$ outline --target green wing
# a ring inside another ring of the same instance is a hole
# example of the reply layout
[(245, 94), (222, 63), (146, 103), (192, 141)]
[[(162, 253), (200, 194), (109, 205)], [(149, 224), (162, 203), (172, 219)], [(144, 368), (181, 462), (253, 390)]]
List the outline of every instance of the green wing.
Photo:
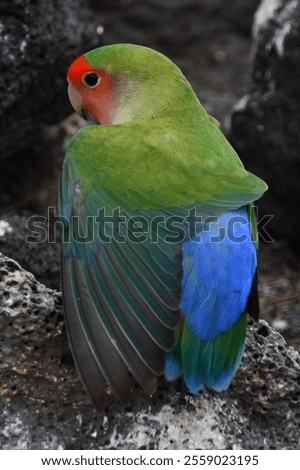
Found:
[[(180, 317), (181, 261), (181, 243), (189, 234), (187, 227), (189, 210), (194, 208), (199, 216), (216, 215), (227, 210), (237, 208), (260, 197), (266, 188), (263, 182), (246, 171), (235, 153), (217, 127), (207, 118), (196, 130), (172, 122), (159, 120), (111, 126), (92, 126), (82, 129), (71, 142), (62, 170), (59, 200), (59, 214), (64, 217), (62, 276), (67, 331), (77, 367), (96, 407), (102, 410), (107, 382), (121, 402), (128, 403), (132, 386), (128, 369), (147, 392), (154, 393), (156, 386), (156, 377), (164, 371), (164, 352), (172, 349), (174, 341), (174, 330)], [(185, 230), (171, 242), (166, 237), (171, 234), (164, 221), (170, 219), (181, 223)], [(108, 215), (113, 222), (106, 223)]]
[(240, 207), (259, 198), (268, 187), (263, 181), (245, 170), (239, 158), (222, 133), (207, 117), (198, 123), (196, 129), (194, 125), (184, 127), (181, 123), (157, 119), (143, 122), (109, 126), (91, 126), (83, 129), (77, 133), (70, 146), (66, 158), (73, 160), (78, 174), (85, 175), (82, 185), (84, 191), (93, 191), (93, 188), (101, 188), (111, 198), (112, 202), (128, 210), (143, 209), (153, 209), (190, 207), (196, 204), (199, 209), (203, 208), (202, 215), (209, 215)]

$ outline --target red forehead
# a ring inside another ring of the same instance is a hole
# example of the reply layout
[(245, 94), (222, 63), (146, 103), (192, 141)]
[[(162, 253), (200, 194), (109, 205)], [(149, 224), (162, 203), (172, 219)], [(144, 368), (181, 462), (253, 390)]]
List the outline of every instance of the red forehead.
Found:
[(82, 56), (78, 57), (71, 65), (69, 69), (67, 77), (69, 81), (70, 81), (75, 84), (77, 82), (82, 80), (82, 76), (86, 73), (90, 71), (94, 71), (98, 73), (98, 75), (103, 76), (105, 75), (105, 72), (92, 66), (92, 65), (88, 63), (83, 54)]

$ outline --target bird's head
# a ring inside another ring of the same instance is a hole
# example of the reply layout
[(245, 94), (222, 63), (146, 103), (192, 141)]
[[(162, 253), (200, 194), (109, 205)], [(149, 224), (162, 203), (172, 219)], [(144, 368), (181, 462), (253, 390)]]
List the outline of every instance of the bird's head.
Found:
[(77, 58), (70, 67), (67, 78), (69, 85), (68, 92), (73, 109), (84, 117), (90, 116), (100, 124), (113, 124), (124, 123), (139, 119), (144, 119), (171, 115), (175, 110), (183, 113), (187, 96), (195, 98), (193, 90), (178, 67), (161, 53), (146, 47), (128, 44), (116, 44), (95, 49)]
[(75, 111), (85, 118), (91, 117), (101, 124), (107, 124), (112, 122), (116, 106), (117, 97), (115, 91), (114, 75), (100, 67), (94, 66), (88, 61), (85, 55), (82, 55), (73, 62), (69, 69), (67, 78), (68, 82), (68, 93), (70, 101)]

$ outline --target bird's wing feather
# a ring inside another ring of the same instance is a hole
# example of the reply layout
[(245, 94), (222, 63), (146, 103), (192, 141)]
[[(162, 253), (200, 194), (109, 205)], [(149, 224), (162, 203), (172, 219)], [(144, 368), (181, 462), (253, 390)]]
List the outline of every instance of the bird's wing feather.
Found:
[[(101, 411), (105, 392), (105, 380), (122, 403), (127, 403), (131, 388), (131, 382), (127, 371), (127, 367), (148, 393), (154, 393), (156, 386), (156, 376), (164, 372), (164, 351), (172, 349), (174, 332), (179, 316), (181, 267), (180, 248), (174, 245), (173, 256), (168, 257), (163, 255), (160, 238), (153, 247), (144, 246), (121, 222), (117, 233), (110, 232), (111, 242), (100, 241), (102, 237), (94, 223), (97, 217), (101, 219), (98, 202), (93, 199), (96, 190), (82, 197), (79, 180), (70, 178), (69, 162), (65, 162), (62, 174), (59, 202), (60, 212), (66, 218), (62, 244), (63, 250), (62, 269), (66, 323), (71, 346), (79, 372), (96, 407)], [(99, 195), (107, 214), (111, 206), (106, 195), (100, 191)], [(124, 233), (131, 238), (124, 243), (118, 243), (117, 239)], [(89, 236), (84, 244), (79, 241), (87, 236)]]

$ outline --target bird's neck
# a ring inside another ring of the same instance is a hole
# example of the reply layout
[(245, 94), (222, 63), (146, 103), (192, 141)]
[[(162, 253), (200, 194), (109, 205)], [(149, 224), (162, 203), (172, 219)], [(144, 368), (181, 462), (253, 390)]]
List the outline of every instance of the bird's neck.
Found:
[(158, 118), (173, 118), (186, 120), (192, 116), (196, 116), (204, 111), (192, 88), (187, 81), (181, 83), (174, 87), (167, 86), (163, 87), (154, 82), (145, 82), (140, 83), (134, 79), (122, 76), (118, 82), (116, 88), (116, 101), (115, 110), (111, 124), (123, 124), (133, 121)]

